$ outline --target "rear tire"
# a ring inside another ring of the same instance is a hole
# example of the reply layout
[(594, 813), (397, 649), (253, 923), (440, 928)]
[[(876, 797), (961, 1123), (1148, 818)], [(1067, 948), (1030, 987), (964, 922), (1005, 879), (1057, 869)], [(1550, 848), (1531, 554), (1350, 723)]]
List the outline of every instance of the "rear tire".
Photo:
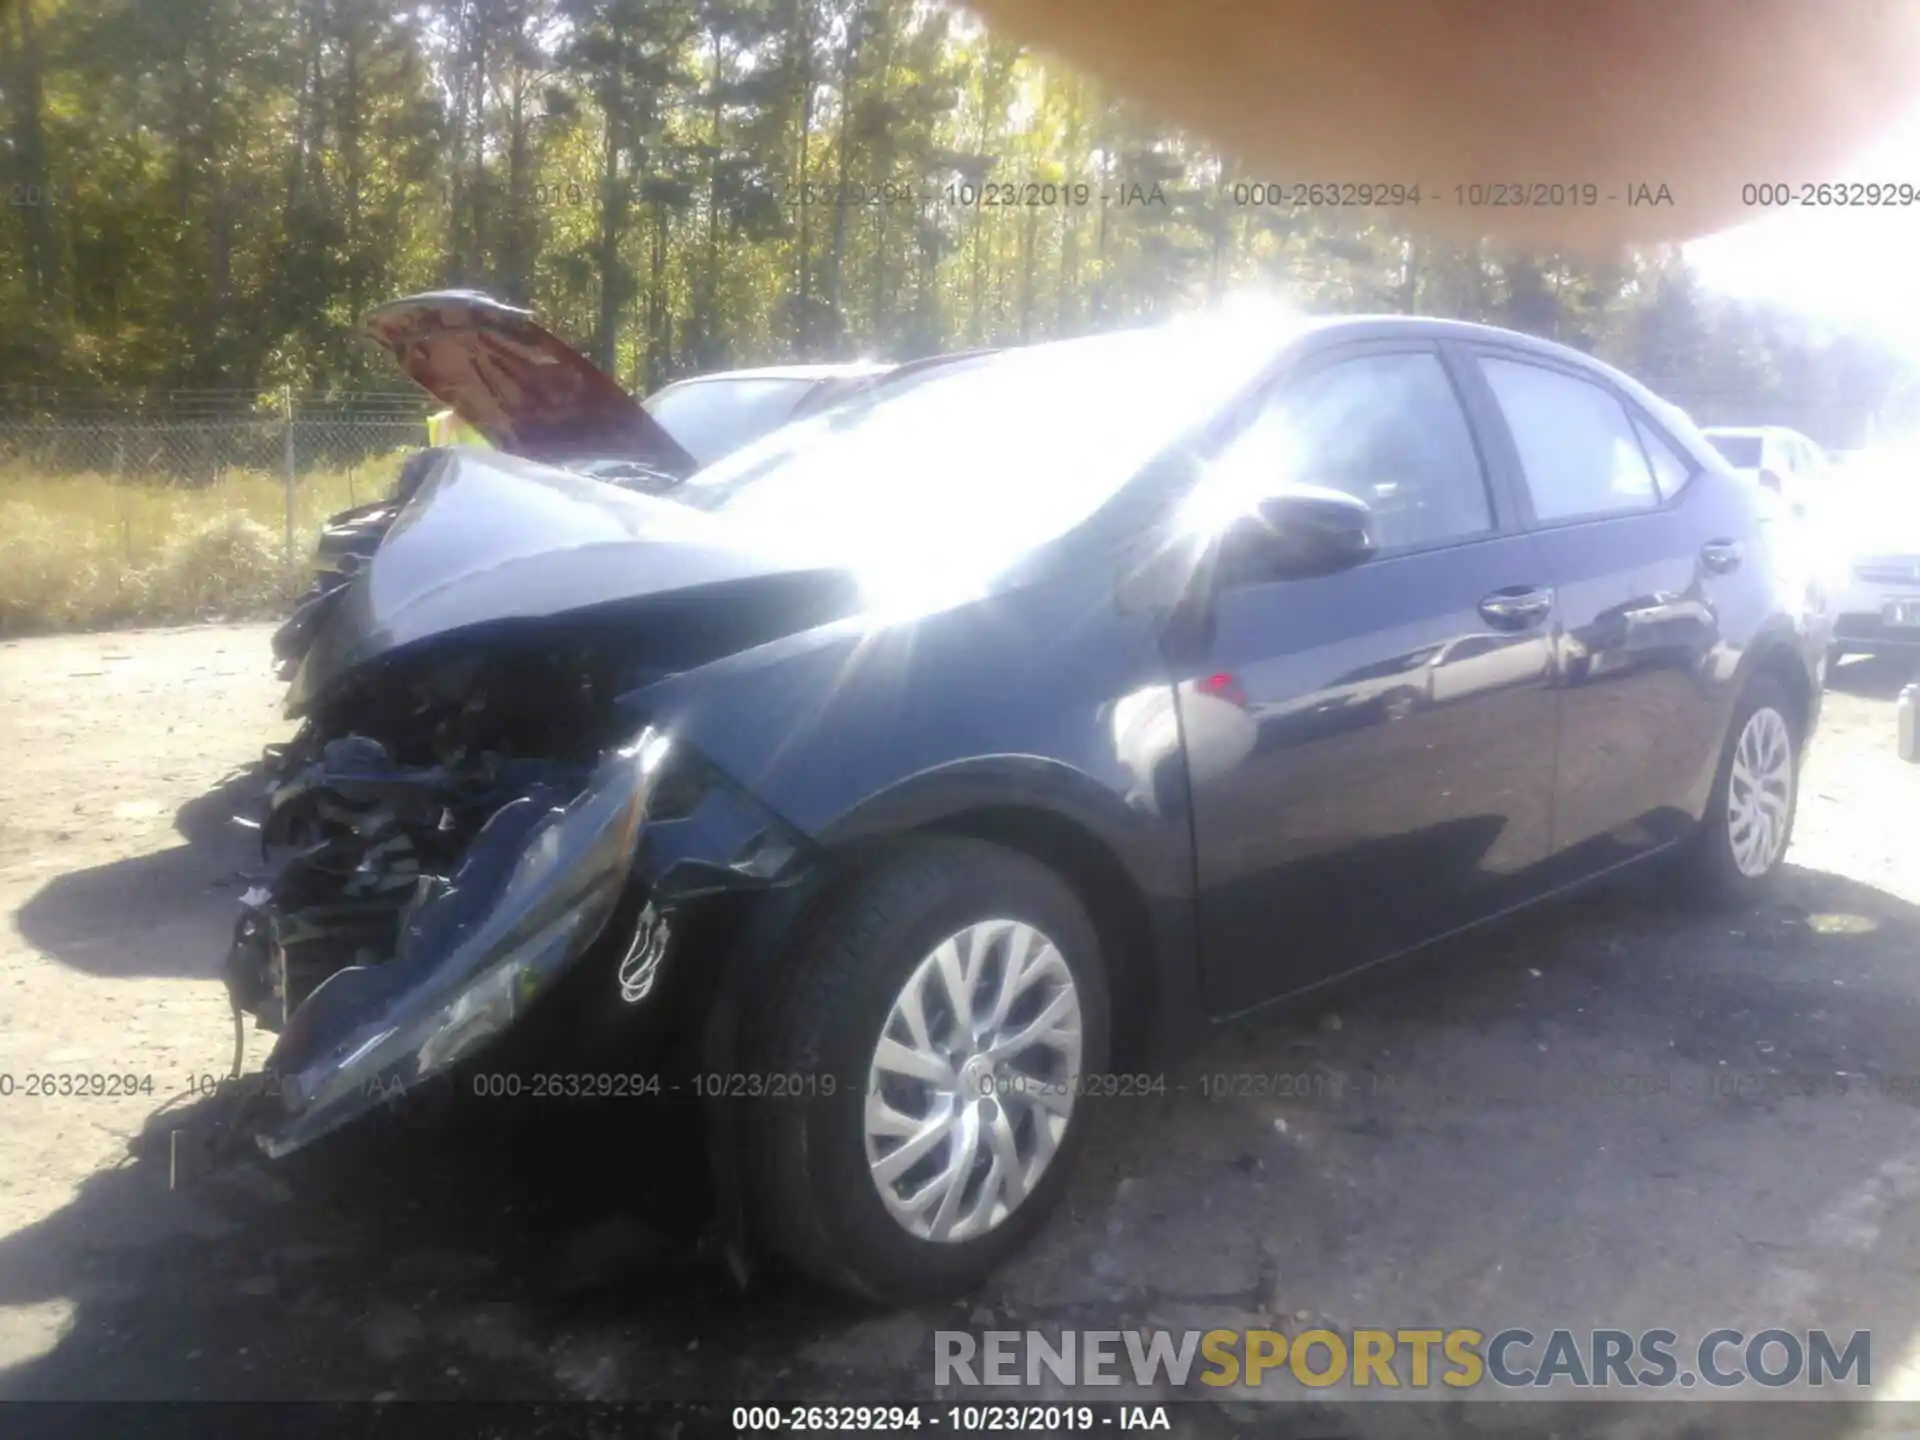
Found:
[(1689, 891), (1701, 899), (1720, 904), (1745, 905), (1759, 899), (1778, 872), (1790, 843), (1795, 816), (1803, 743), (1794, 719), (1796, 713), (1783, 684), (1769, 673), (1754, 675), (1734, 712), (1705, 815), (1690, 842), (1683, 877)]
[[(1050, 869), (1017, 852), (967, 838), (909, 840), (879, 864), (864, 870), (802, 922), (796, 941), (748, 1022), (744, 1051), (754, 1072), (787, 1079), (788, 1098), (744, 1098), (748, 1195), (760, 1236), (770, 1248), (818, 1280), (869, 1299), (895, 1304), (956, 1294), (974, 1287), (1042, 1225), (1060, 1197), (1089, 1124), (1082, 1082), (1107, 1066), (1110, 1002), (1097, 932), (1071, 887)], [(1010, 976), (1026, 980), (1003, 1002), (1001, 982)], [(953, 976), (972, 1023), (961, 1026)]]

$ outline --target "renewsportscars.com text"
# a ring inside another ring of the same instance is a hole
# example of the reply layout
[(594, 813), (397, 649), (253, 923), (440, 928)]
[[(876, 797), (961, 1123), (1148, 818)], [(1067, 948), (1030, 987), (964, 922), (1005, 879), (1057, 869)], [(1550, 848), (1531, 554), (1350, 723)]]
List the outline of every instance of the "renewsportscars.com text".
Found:
[(1346, 1331), (1311, 1329), (1292, 1336), (1273, 1330), (1148, 1331), (1136, 1330), (1062, 1331), (1055, 1337), (1036, 1331), (935, 1332), (935, 1385), (1006, 1387), (1033, 1385), (1201, 1385), (1320, 1389), (1344, 1383), (1356, 1389), (1630, 1389), (1763, 1387), (1866, 1388), (1872, 1381), (1870, 1332), (1719, 1328), (1688, 1341), (1671, 1329), (1623, 1330), (1420, 1328), (1361, 1328)]

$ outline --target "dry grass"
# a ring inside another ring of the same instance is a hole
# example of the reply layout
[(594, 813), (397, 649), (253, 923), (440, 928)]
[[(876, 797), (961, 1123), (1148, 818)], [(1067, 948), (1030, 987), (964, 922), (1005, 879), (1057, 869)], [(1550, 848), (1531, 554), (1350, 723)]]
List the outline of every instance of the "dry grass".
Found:
[(320, 523), (329, 515), (382, 494), (397, 469), (397, 457), (348, 470), (308, 472), (295, 491), (293, 554), (287, 555), (284, 488), (278, 476), (232, 471), (202, 487), (115, 480), (104, 473), (49, 475), (16, 467), (0, 468), (0, 634), (12, 635), (142, 624), (264, 617), (278, 612), (307, 585), (310, 552)]

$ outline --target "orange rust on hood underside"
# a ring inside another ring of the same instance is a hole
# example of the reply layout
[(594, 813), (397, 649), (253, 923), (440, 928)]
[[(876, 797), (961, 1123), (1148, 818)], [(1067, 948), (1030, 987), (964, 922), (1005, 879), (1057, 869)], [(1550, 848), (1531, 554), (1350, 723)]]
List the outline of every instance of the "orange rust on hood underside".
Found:
[(403, 371), (504, 452), (547, 461), (584, 456), (634, 459), (680, 475), (693, 469), (693, 460), (632, 396), (594, 364), (532, 319), (531, 314), (475, 291), (441, 291), (401, 298), (374, 309), (362, 323), (366, 333), (389, 350)]

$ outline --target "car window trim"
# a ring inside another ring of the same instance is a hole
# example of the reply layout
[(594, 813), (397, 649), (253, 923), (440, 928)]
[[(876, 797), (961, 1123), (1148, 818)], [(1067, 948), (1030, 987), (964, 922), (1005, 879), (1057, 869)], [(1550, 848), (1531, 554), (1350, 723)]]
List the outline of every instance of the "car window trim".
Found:
[(1459, 409), (1476, 460), (1491, 523), (1486, 530), (1423, 543), (1379, 549), (1367, 560), (1367, 565), (1462, 547), (1514, 533), (1518, 530), (1501, 486), (1497, 484), (1493, 465), (1458, 376), (1448, 361), (1444, 345), (1435, 339), (1423, 336), (1381, 336), (1306, 346), (1251, 395), (1240, 417), (1220, 442), (1221, 451), (1238, 439), (1285, 388), (1299, 383), (1330, 366), (1352, 360), (1392, 354), (1427, 354), (1437, 359)]
[(1682, 463), (1685, 473), (1678, 486), (1669, 495), (1661, 485), (1658, 469), (1653, 465), (1650, 453), (1645, 454), (1659, 500), (1658, 509), (1672, 508), (1692, 489), (1701, 467), (1688, 448), (1677, 443), (1668, 431), (1642, 407), (1636, 404), (1628, 397), (1627, 405), (1629, 417), (1636, 429), (1636, 438), (1645, 453), (1648, 435), (1661, 442), (1672, 455)]
[(1601, 510), (1549, 519), (1541, 518), (1534, 506), (1519, 448), (1492, 384), (1476, 362), (1485, 357), (1532, 365), (1599, 388), (1616, 400), (1630, 420), (1646, 411), (1602, 372), (1521, 346), (1509, 346), (1475, 340), (1461, 343), (1464, 364), (1471, 368), (1473, 385), (1482, 387), (1489, 412), (1485, 421), (1497, 434), (1511, 470), (1524, 528), (1531, 533), (1654, 515), (1670, 508), (1692, 491), (1691, 475), (1670, 501), (1662, 495), (1656, 474), (1637, 434), (1635, 438), (1656, 497), (1654, 504), (1630, 509)]

